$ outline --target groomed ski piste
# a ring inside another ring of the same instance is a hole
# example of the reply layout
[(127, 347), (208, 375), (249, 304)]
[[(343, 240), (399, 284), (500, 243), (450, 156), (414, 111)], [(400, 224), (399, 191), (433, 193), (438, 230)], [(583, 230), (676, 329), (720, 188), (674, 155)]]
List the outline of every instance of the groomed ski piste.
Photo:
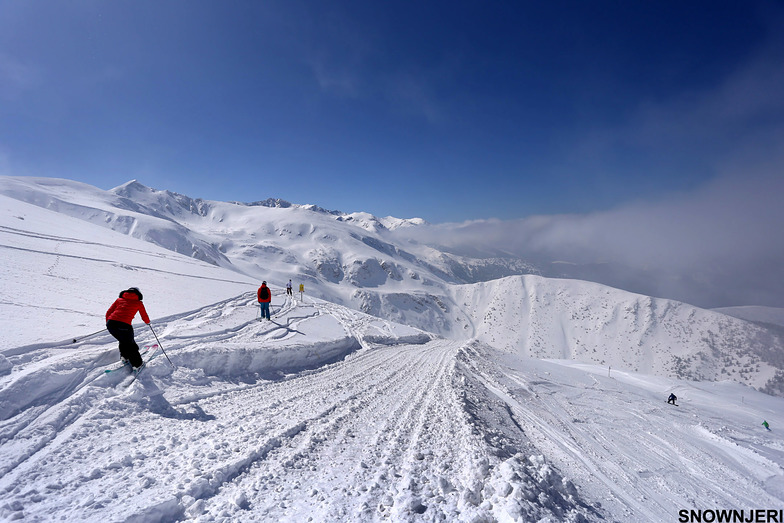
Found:
[[(784, 499), (782, 419), (782, 401), (732, 383), (686, 383), (605, 369), (573, 362), (525, 360), (472, 342), (449, 341), (316, 299), (290, 297), (278, 289), (273, 299), (273, 321), (260, 320), (253, 291), (157, 323), (155, 330), (173, 364), (158, 356), (129, 388), (129, 373), (103, 373), (118, 357), (115, 341), (106, 333), (82, 341), (6, 352), (14, 371), (2, 377), (0, 442), (0, 515), (4, 520), (55, 521), (673, 521), (683, 509), (776, 509)], [(143, 345), (156, 342), (142, 323), (136, 336)], [(665, 403), (670, 390), (679, 395), (679, 408)], [(765, 418), (775, 430), (767, 432), (760, 424)]]

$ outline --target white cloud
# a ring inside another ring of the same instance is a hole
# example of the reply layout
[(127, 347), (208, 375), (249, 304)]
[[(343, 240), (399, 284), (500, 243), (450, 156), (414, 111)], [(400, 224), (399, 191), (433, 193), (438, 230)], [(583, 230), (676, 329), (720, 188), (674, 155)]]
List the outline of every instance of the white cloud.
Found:
[[(486, 220), (421, 228), (416, 234), (416, 240), (442, 245), (467, 252), (474, 247), (509, 252), (525, 259), (537, 261), (547, 276), (560, 274), (595, 280), (649, 294), (677, 299), (704, 306), (760, 304), (784, 307), (784, 206), (780, 203), (784, 194), (784, 174), (779, 164), (776, 168), (749, 169), (720, 177), (693, 192), (656, 201), (631, 204), (609, 211), (580, 215), (540, 216), (511, 221)], [(599, 276), (595, 271), (597, 264), (608, 264)], [(550, 265), (556, 261), (567, 262), (574, 265)]]

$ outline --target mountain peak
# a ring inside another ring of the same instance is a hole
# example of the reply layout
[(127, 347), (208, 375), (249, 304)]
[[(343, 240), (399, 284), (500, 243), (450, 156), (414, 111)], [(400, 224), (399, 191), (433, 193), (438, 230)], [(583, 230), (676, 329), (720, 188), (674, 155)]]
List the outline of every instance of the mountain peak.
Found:
[(135, 179), (133, 179), (109, 191), (120, 196), (129, 197), (139, 193), (149, 193), (152, 189), (140, 183)]

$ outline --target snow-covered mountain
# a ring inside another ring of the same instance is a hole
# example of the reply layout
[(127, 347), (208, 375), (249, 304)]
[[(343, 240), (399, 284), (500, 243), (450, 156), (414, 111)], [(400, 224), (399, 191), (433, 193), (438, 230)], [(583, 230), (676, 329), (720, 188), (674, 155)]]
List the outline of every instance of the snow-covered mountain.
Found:
[[(784, 400), (728, 380), (717, 363), (733, 354), (732, 379), (761, 385), (775, 366), (776, 331), (722, 314), (590, 283), (527, 275), (467, 283), (454, 267), (477, 271), (483, 260), (448, 256), (431, 247), (394, 242), (374, 220), (275, 201), (246, 205), (193, 200), (133, 185), (134, 197), (108, 192), (63, 180), (0, 178), (0, 463), (0, 519), (31, 521), (675, 521), (691, 510), (717, 520), (716, 511), (779, 510), (784, 500)], [(153, 325), (135, 324), (137, 340), (155, 355), (136, 382), (117, 368), (117, 342), (103, 330), (104, 312), (122, 288), (141, 286)], [(263, 277), (273, 284), (273, 322), (259, 322), (254, 292)], [(305, 296), (287, 296), (281, 286), (290, 278), (306, 286)], [(671, 391), (679, 397), (677, 408), (664, 401)], [(386, 219), (377, 222), (387, 229), (403, 222)]]
[(422, 221), (375, 217), (365, 213), (348, 214), (271, 199), (248, 204), (208, 201), (149, 188), (133, 180), (108, 192), (67, 180), (3, 177), (0, 194), (139, 239), (235, 273), (227, 278), (283, 285), (290, 279), (305, 286), (308, 294), (453, 339), (476, 338), (501, 349), (539, 358), (566, 358), (676, 378), (717, 380), (730, 378), (777, 395), (784, 391), (784, 335), (775, 326), (755, 324), (677, 302), (634, 294), (587, 282), (536, 277), (536, 267), (514, 258), (458, 256), (415, 242), (401, 242), (400, 229), (422, 225)]

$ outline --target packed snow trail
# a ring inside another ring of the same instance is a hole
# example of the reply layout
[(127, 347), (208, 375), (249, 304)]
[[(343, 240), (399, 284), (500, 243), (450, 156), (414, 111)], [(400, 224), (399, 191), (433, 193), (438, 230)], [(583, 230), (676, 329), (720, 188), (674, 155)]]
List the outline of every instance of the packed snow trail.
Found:
[[(305, 521), (310, 517), (323, 521), (368, 520), (469, 520), (488, 511), (480, 506), (491, 463), (480, 432), (467, 422), (461, 399), (453, 384), (456, 343), (441, 340), (422, 346), (385, 347), (357, 353), (336, 364), (291, 379), (237, 388), (197, 400), (168, 402), (159, 395), (148, 398), (114, 397), (67, 427), (43, 451), (35, 454), (11, 473), (13, 485), (45, 484), (46, 496), (20, 492), (34, 503), (24, 506), (27, 521), (46, 521), (51, 519), (120, 521), (130, 516), (146, 521), (185, 519), (291, 521)], [(548, 506), (535, 509), (540, 515), (551, 512)]]
[[(259, 320), (254, 291), (158, 321), (155, 329), (177, 368), (157, 357), (132, 387), (124, 388), (129, 378), (122, 372), (103, 374), (104, 367), (118, 360), (116, 342), (100, 335), (75, 348), (70, 341), (2, 351), (10, 367), (0, 380), (0, 519), (34, 521), (326, 521), (674, 521), (680, 509), (776, 509), (784, 499), (784, 438), (758, 425), (766, 417), (774, 429), (784, 425), (782, 401), (735, 384), (700, 384), (614, 371), (612, 379), (592, 365), (524, 359), (477, 342), (436, 339), (426, 333), (319, 300), (300, 301), (277, 292), (273, 297), (274, 321)], [(682, 406), (667, 406), (664, 399), (674, 389)], [(139, 330), (138, 342), (149, 342)]]
[[(616, 371), (611, 378), (604, 368), (562, 360), (559, 365), (537, 360), (523, 360), (491, 351), (494, 360), (491, 365), (483, 352), (488, 348), (476, 344), (463, 350), (460, 359), (494, 399), (505, 406), (530, 440), (552, 465), (564, 470), (585, 496), (602, 502), (603, 508), (615, 517), (631, 521), (674, 521), (681, 509), (780, 509), (784, 503), (784, 448), (781, 437), (774, 438), (760, 430), (760, 420), (774, 415), (780, 420), (781, 401), (733, 383), (686, 383)], [(665, 399), (677, 383), (680, 406), (668, 405)], [(745, 404), (743, 393), (756, 399)]]
[[(33, 405), (3, 421), (1, 447), (5, 472), (0, 483), (0, 517), (30, 521), (70, 520), (97, 521), (253, 520), (274, 521), (470, 520), (524, 515), (528, 518), (578, 519), (597, 513), (575, 498), (576, 489), (553, 473), (555, 480), (544, 484), (523, 469), (525, 437), (517, 433), (518, 448), (507, 445), (502, 453), (487, 444), (487, 430), (472, 411), (482, 398), (465, 391), (466, 377), (455, 367), (462, 343), (429, 337), (325, 302), (302, 304), (289, 297), (278, 299), (277, 322), (248, 320), (253, 301), (246, 294), (161, 323), (162, 341), (178, 366), (174, 370), (157, 359), (129, 390), (119, 372), (93, 380), (82, 373), (60, 381), (51, 393), (28, 399)], [(55, 347), (14, 358), (20, 373), (4, 383), (3, 396), (10, 397), (53, 375), (51, 364), (66, 371), (67, 354)], [(252, 373), (274, 363), (288, 372), (273, 379), (254, 378)], [(71, 360), (79, 365), (107, 349), (95, 347), (83, 355), (69, 351)], [(259, 352), (274, 354), (256, 361)], [(541, 469), (543, 462), (528, 465)]]

